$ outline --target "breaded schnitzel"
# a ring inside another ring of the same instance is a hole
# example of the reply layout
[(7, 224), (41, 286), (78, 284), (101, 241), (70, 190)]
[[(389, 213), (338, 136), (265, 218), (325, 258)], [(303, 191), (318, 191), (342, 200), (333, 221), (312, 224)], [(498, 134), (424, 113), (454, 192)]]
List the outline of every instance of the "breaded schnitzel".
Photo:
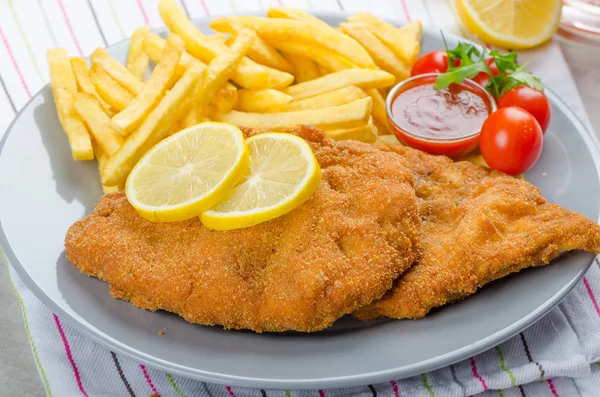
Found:
[(538, 188), (527, 182), (468, 162), (454, 162), (442, 156), (432, 156), (410, 148), (396, 146), (382, 149), (396, 151), (416, 176), (416, 193), (419, 199), (422, 222), (421, 242), (423, 249), (422, 258), (406, 273), (397, 280), (394, 287), (380, 300), (358, 311), (355, 315), (362, 320), (381, 317), (402, 318), (421, 318), (433, 308), (464, 298), (489, 282), (528, 267), (545, 265), (563, 252), (580, 249), (600, 253), (600, 226), (592, 220), (554, 204), (548, 203), (540, 194)]
[(332, 325), (338, 318), (378, 299), (392, 286), (394, 280), (417, 259), (420, 222), (412, 172), (402, 165), (402, 157), (359, 142), (335, 142), (314, 128), (302, 127), (295, 132), (309, 142), (322, 169), (322, 182), (312, 198), (291, 212), (278, 218), (249, 228), (229, 231), (210, 231), (196, 219), (174, 223), (152, 223), (140, 217), (122, 193), (108, 194), (101, 199), (92, 213), (69, 229), (65, 242), (67, 258), (85, 274), (97, 277), (109, 283), (112, 295), (144, 308), (154, 310), (162, 309), (177, 313), (190, 322), (258, 331), (316, 331)]

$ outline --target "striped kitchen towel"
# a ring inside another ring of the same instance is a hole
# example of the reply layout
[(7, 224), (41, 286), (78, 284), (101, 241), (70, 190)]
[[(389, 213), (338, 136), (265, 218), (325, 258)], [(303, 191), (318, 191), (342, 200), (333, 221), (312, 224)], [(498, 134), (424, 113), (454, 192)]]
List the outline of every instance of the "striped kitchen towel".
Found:
[[(559, 306), (535, 324), (516, 336), (490, 350), (448, 367), (402, 380), (394, 380), (384, 383), (344, 389), (294, 391), (290, 390), (256, 390), (223, 385), (210, 384), (184, 378), (156, 370), (119, 355), (92, 341), (67, 325), (51, 312), (27, 289), (11, 267), (10, 275), (20, 302), (27, 331), (41, 379), (49, 396), (88, 396), (92, 397), (129, 396), (218, 397), (274, 396), (281, 397), (401, 397), (458, 397), (478, 395), (486, 396), (555, 397), (594, 397), (600, 395), (600, 312), (596, 295), (600, 300), (600, 264), (597, 260), (583, 279)], [(0, 260), (6, 266), (6, 259), (3, 255)]]
[[(305, 391), (257, 390), (203, 383), (159, 371), (116, 354), (97, 344), (68, 326), (41, 304), (25, 286), (0, 254), (2, 266), (8, 266), (15, 291), (19, 299), (27, 332), (41, 380), (48, 396), (173, 396), (242, 397), (249, 396), (314, 397), (369, 396), (507, 396), (591, 397), (600, 395), (600, 322), (600, 269), (598, 261), (562, 304), (533, 326), (493, 349), (448, 367), (406, 379), (346, 389)], [(108, 46), (129, 37), (134, 29), (145, 23), (155, 28), (162, 27), (155, 0), (0, 0), (0, 134), (29, 98), (49, 80), (44, 52), (51, 47), (66, 47), (70, 54), (88, 56), (97, 46)], [(403, 22), (418, 19), (426, 25), (460, 35), (466, 35), (457, 21), (450, 0), (179, 0), (189, 17), (196, 18), (231, 12), (255, 11), (279, 4), (308, 9), (355, 12), (364, 10)], [(531, 68), (552, 89), (570, 105), (584, 122), (589, 126), (581, 101), (558, 46), (552, 43), (537, 50), (521, 54), (521, 59), (531, 60)]]

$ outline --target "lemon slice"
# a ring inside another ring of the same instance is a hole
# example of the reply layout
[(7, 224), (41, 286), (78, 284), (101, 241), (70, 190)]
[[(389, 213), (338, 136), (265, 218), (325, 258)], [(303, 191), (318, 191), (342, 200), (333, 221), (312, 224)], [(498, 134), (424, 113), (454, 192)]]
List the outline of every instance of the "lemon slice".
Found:
[(150, 221), (163, 222), (181, 221), (195, 217), (216, 204), (238, 183), (248, 170), (249, 156), (242, 132), (235, 126), (223, 123), (207, 122), (183, 130), (163, 140), (146, 153), (131, 171), (126, 184), (126, 194), (129, 201), (142, 217)]
[(250, 155), (250, 166), (249, 171), (240, 184), (233, 189), (227, 199), (211, 210), (204, 212), (201, 216), (201, 220), (206, 227), (217, 230), (229, 230), (247, 227), (276, 218), (294, 209), (310, 198), (317, 188), (321, 178), (321, 170), (310, 147), (303, 139), (291, 134), (281, 133), (267, 133), (250, 137), (246, 142)]
[(455, 0), (459, 16), (469, 31), (477, 36), (484, 42), (506, 48), (515, 49), (524, 49), (538, 45), (549, 39), (556, 30), (560, 19), (562, 0)]

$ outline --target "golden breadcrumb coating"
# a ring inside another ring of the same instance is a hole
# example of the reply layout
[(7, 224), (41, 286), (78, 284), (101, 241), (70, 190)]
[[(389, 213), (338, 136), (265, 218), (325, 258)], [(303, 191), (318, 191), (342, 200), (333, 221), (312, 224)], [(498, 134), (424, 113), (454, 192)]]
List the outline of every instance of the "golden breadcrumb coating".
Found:
[(433, 156), (405, 147), (388, 147), (381, 150), (393, 150), (403, 157), (407, 166), (415, 173), (422, 223), (421, 243), (423, 248), (422, 258), (407, 272), (397, 280), (394, 287), (380, 300), (358, 311), (355, 315), (362, 320), (382, 317), (401, 318), (421, 318), (433, 308), (465, 298), (487, 283), (528, 267), (545, 265), (563, 252), (580, 249), (598, 253), (600, 249), (600, 228), (597, 223), (583, 216), (546, 201), (535, 186), (525, 181), (466, 162), (454, 162), (442, 156)]
[[(296, 209), (281, 217), (249, 228), (229, 231), (210, 231), (196, 219), (174, 223), (152, 223), (141, 218), (129, 203), (123, 193), (108, 194), (101, 199), (92, 213), (69, 229), (65, 240), (67, 258), (84, 273), (108, 282), (113, 296), (150, 310), (162, 309), (177, 313), (190, 322), (258, 331), (316, 331), (332, 325), (339, 317), (352, 312), (380, 297), (392, 287), (393, 281), (417, 259), (420, 222), (412, 172), (403, 165), (402, 156), (359, 142), (335, 142), (316, 129), (303, 127), (293, 131), (309, 142), (322, 169), (322, 182), (313, 197)], [(245, 129), (246, 136), (258, 132)]]

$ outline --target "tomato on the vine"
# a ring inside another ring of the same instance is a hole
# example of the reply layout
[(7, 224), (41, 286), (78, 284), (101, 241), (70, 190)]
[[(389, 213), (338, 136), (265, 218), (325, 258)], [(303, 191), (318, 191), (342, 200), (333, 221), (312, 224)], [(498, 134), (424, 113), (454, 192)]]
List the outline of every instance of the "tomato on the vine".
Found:
[(414, 76), (427, 73), (445, 73), (448, 69), (448, 55), (446, 51), (442, 50), (438, 50), (425, 54), (417, 59), (411, 70), (411, 76)]
[(541, 127), (535, 118), (529, 112), (517, 107), (506, 107), (498, 110), (490, 115), (483, 124), (480, 136), (480, 150), (487, 164), (493, 169), (501, 171), (511, 175), (519, 175), (530, 169), (538, 159), (541, 153), (543, 144), (543, 135)]
[(547, 129), (551, 118), (551, 107), (549, 101), (544, 93), (534, 88), (527, 86), (518, 86), (509, 90), (500, 97), (497, 103), (499, 109), (500, 108), (515, 106), (523, 109), (530, 113), (538, 122), (544, 133)]

